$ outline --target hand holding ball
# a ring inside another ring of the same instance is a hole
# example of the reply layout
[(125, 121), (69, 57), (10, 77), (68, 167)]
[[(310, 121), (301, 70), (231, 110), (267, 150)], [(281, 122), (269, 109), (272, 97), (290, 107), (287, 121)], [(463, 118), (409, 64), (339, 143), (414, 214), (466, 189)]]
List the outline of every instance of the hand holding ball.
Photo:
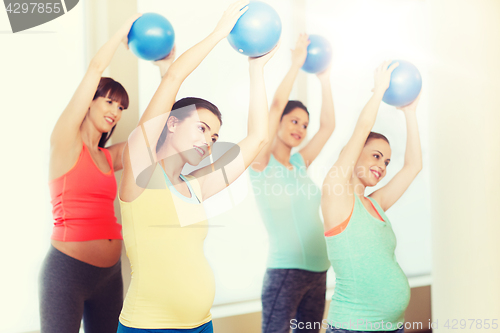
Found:
[(309, 35), (310, 43), (307, 48), (307, 57), (303, 66), (302, 67), (303, 70), (309, 73), (319, 73), (327, 69), (331, 61), (333, 52), (331, 44), (327, 39), (319, 35)]
[(227, 38), (231, 46), (238, 52), (250, 57), (259, 57), (271, 51), (277, 44), (281, 36), (282, 26), (280, 18), (277, 12), (269, 5), (263, 2), (257, 1), (251, 1), (248, 5), (248, 9), (239, 19), (230, 33)]
[(128, 44), (130, 49), (136, 56), (145, 60), (158, 60), (167, 56), (171, 51), (173, 47), (175, 39), (175, 34), (172, 25), (166, 18), (159, 14), (155, 13), (145, 13), (133, 23), (133, 24), (128, 35)]
[(383, 101), (388, 104), (393, 106), (400, 107), (405, 106), (413, 102), (419, 95), (422, 85), (422, 80), (421, 75), (417, 68), (412, 64), (403, 60), (394, 60), (389, 66), (398, 61), (399, 66), (395, 68), (391, 75), (391, 78), (389, 87), (384, 94)]

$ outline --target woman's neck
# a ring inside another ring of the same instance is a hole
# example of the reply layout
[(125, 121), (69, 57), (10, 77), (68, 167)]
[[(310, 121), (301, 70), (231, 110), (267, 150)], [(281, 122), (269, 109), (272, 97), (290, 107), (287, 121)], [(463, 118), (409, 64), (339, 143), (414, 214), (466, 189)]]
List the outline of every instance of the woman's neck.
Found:
[(271, 151), (273, 155), (277, 161), (284, 165), (289, 165), (290, 156), (292, 147), (288, 146), (277, 136), (276, 136), (272, 144)]
[(165, 173), (173, 185), (179, 184), (183, 180), (179, 179), (183, 168), (186, 163), (178, 152), (173, 151), (167, 147), (165, 149), (161, 149), (157, 154), (157, 157), (161, 158), (160, 163), (165, 172)]
[(102, 134), (91, 122), (86, 116), (84, 120), (81, 125), (80, 128), (81, 137), (86, 146), (90, 149), (98, 149), (98, 147)]
[(354, 194), (356, 195), (361, 199), (363, 199), (365, 195), (365, 191), (366, 187), (354, 173), (353, 174), (350, 182), (354, 189)]

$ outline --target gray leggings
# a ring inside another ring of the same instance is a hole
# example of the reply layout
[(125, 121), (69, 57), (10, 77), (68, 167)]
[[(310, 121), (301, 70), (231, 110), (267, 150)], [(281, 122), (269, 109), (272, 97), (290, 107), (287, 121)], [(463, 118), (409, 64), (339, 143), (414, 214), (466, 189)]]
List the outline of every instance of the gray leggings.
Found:
[[(296, 328), (292, 332), (301, 332), (316, 333), (320, 331), (321, 324), (323, 317), (325, 304), (326, 282), (326, 272), (315, 272), (298, 269), (274, 269), (268, 268), (265, 275), (262, 292), (262, 333), (289, 333), (291, 326)], [(298, 327), (304, 327), (300, 330)]]
[(83, 320), (85, 333), (116, 333), (118, 325), (118, 320), (123, 301), (123, 286), (120, 261), (111, 267), (101, 268), (82, 262), (63, 253), (51, 246), (43, 264), (39, 277), (39, 292), (41, 333), (78, 333), (83, 316)]

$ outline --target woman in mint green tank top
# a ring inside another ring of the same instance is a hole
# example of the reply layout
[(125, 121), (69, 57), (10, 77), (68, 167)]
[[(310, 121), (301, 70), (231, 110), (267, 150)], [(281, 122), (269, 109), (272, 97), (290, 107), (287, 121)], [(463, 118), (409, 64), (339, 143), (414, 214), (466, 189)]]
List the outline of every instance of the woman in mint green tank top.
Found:
[(291, 149), (296, 147), (305, 139), (309, 118), (308, 110), (301, 102), (288, 100), (296, 77), (307, 56), (308, 36), (304, 34), (300, 36), (292, 53), (292, 66), (275, 93), (269, 114), (269, 142), (262, 150), (250, 167), (250, 174), (257, 203), (269, 236), (269, 252), (262, 293), (262, 333), (288, 333), (294, 320), (301, 322), (321, 322), (324, 311), (326, 284), (326, 272), (331, 264), (328, 260), (321, 219), (319, 213), (321, 194), (319, 187), (314, 184), (307, 175), (306, 169), (318, 155), (334, 130), (335, 120), (330, 81), (330, 70), (317, 74), (322, 86), (322, 105), (320, 129), (303, 149), (291, 156)]
[(351, 138), (340, 154), (338, 159), (325, 178), (322, 189), (322, 206), (328, 255), (336, 276), (336, 286), (328, 314), (328, 333), (359, 332), (404, 332), (404, 313), (410, 299), (410, 288), (406, 277), (395, 258), (396, 239), (389, 220), (385, 213), (405, 192), (422, 168), (421, 148), (415, 111), (418, 103), (419, 97), (409, 105), (399, 108), (405, 114), (407, 130), (407, 140), (404, 166), (388, 184), (365, 197), (365, 189), (375, 185), (384, 177), (391, 158), (391, 149), (387, 137), (370, 131), (375, 122), (379, 106), (385, 92), (389, 85), (391, 73), (399, 65), (388, 61), (381, 64), (375, 72), (375, 84), (372, 96), (362, 111)]

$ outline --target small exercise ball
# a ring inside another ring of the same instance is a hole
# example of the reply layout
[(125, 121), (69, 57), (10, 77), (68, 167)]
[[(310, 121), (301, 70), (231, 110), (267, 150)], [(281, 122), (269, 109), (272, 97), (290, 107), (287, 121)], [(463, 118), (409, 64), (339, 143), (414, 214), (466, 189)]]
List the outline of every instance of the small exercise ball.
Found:
[(269, 5), (260, 1), (251, 1), (248, 5), (248, 10), (240, 17), (227, 38), (231, 46), (237, 51), (249, 57), (259, 57), (271, 51), (277, 44), (281, 36), (282, 26), (280, 18), (277, 12)]
[(134, 22), (128, 35), (128, 44), (131, 51), (138, 57), (145, 60), (160, 60), (170, 53), (174, 45), (175, 35), (174, 30), (171, 24), (166, 18), (159, 14), (155, 13), (145, 13)]
[(412, 63), (402, 60), (394, 60), (391, 64), (398, 62), (399, 66), (395, 68), (391, 75), (390, 84), (383, 97), (383, 101), (388, 104), (397, 107), (406, 106), (415, 100), (419, 94), (422, 86), (422, 79), (419, 70)]
[(329, 65), (331, 61), (333, 52), (331, 43), (325, 38), (319, 35), (309, 35), (310, 44), (308, 45), (307, 52), (307, 57), (303, 66), (302, 67), (303, 70), (309, 73), (318, 73), (324, 71)]

